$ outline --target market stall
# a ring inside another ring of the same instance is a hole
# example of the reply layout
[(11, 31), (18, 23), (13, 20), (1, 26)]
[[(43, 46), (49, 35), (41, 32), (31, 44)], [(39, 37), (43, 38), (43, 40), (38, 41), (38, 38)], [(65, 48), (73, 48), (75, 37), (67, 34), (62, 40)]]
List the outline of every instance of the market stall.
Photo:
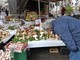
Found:
[[(34, 21), (28, 21), (24, 20), (25, 23), (23, 25), (22, 22), (23, 19), (19, 20), (12, 18), (12, 19), (5, 22), (2, 29), (5, 31), (9, 32), (11, 34), (11, 38), (13, 36), (15, 37), (11, 40), (10, 41), (8, 37), (8, 39), (4, 39), (6, 40), (2, 42), (6, 43), (5, 46), (6, 44), (5, 48), (6, 47), (5, 49), (10, 49), (12, 51), (13, 55), (12, 59), (13, 58), (15, 60), (27, 60), (27, 51), (25, 50), (29, 49), (40, 48), (51, 47), (58, 47), (65, 46), (65, 45), (60, 39), (58, 35), (56, 34), (54, 38), (54, 33), (53, 35), (51, 30), (46, 31), (42, 29), (42, 26), (41, 19), (38, 19)], [(57, 51), (59, 50), (56, 48), (56, 52)]]
[[(35, 35), (37, 32), (38, 31), (39, 33), (44, 35), (45, 34), (45, 37), (40, 37), (41, 39), (39, 40), (35, 38), (35, 40), (29, 40), (27, 35), (27, 39), (28, 39), (28, 47), (27, 48), (37, 48), (37, 47), (54, 47), (54, 46), (65, 46), (65, 44), (59, 39), (57, 37), (55, 38), (54, 37), (51, 37), (51, 38), (50, 37), (49, 38), (48, 37), (46, 37), (46, 34), (48, 34), (49, 33), (49, 31), (47, 32), (42, 30), (34, 30), (34, 29), (43, 29), (41, 28), (41, 25), (40, 26), (36, 26), (34, 27), (33, 24), (35, 23), (33, 21), (31, 22), (30, 20), (29, 22), (25, 21), (25, 24), (21, 26), (19, 21), (17, 22), (17, 21), (13, 21), (11, 22), (11, 21), (9, 21), (9, 24), (4, 24), (5, 27), (8, 27), (4, 29), (7, 29), (6, 31), (9, 31), (10, 32), (10, 34), (13, 34), (16, 35), (16, 33), (18, 33), (19, 32), (19, 29), (22, 29), (20, 31), (24, 32), (24, 34), (29, 34), (29, 37), (31, 33), (29, 33), (29, 31), (33, 33), (31, 36), (34, 36), (35, 37)], [(14, 27), (10, 27), (10, 29), (7, 29), (7, 28), (9, 28), (9, 25), (14, 26)], [(11, 28), (14, 28), (13, 30), (10, 30)], [(52, 32), (50, 32), (52, 36)], [(16, 29), (14, 27), (17, 27)], [(34, 31), (36, 31), (35, 33)], [(39, 24), (40, 24), (40, 23)], [(32, 26), (31, 26), (32, 25)], [(18, 29), (18, 30), (17, 30)], [(21, 34), (22, 34), (22, 33)], [(43, 33), (44, 33), (44, 34)], [(42, 39), (43, 38), (43, 39)]]

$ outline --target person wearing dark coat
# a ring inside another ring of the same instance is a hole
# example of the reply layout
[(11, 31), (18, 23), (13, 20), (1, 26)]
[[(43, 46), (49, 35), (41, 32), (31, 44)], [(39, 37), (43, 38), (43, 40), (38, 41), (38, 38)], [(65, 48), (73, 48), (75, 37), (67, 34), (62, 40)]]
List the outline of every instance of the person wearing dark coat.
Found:
[(66, 10), (65, 7), (62, 6), (61, 9), (61, 15), (64, 15)]
[(70, 50), (70, 55), (69, 53), (70, 60), (80, 60), (80, 20), (77, 19), (73, 17), (67, 16), (62, 16), (58, 18), (57, 19), (50, 22), (46, 22), (42, 24), (45, 25), (47, 23), (47, 27), (42, 26), (44, 27), (42, 28), (46, 30), (51, 27), (53, 32), (54, 33), (58, 34), (58, 35), (65, 44), (68, 49)]
[(9, 12), (6, 8), (5, 12), (8, 17)]

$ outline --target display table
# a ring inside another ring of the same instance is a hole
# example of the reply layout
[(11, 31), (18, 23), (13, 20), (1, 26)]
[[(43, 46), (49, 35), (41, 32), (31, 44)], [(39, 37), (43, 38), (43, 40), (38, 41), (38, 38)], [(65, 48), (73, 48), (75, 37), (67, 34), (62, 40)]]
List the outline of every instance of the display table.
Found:
[(4, 43), (5, 43), (15, 35), (11, 35), (6, 38), (1, 41)]
[(34, 41), (28, 42), (28, 48), (32, 48), (45, 47), (55, 47), (60, 46), (64, 46), (66, 45), (62, 42), (64, 41), (58, 40), (48, 40), (50, 39), (46, 40)]
[[(32, 48), (45, 47), (52, 47), (61, 46), (65, 46), (64, 42), (62, 40), (50, 39), (46, 39), (48, 40), (44, 40), (34, 41), (29, 41), (28, 43), (28, 47), (26, 48)], [(16, 34), (16, 30), (6, 30), (8, 31), (12, 34), (16, 35), (14, 34)]]
[(4, 46), (11, 41), (14, 37), (14, 35), (11, 35), (1, 41), (0, 44), (0, 49), (4, 49)]

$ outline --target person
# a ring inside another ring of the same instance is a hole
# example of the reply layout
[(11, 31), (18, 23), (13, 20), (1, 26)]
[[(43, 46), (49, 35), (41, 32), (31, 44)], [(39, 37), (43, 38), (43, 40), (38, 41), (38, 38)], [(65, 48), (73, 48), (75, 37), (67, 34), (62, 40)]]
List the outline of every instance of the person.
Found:
[(0, 20), (6, 21), (5, 20), (5, 18), (6, 14), (4, 10), (2, 9), (0, 16)]
[[(55, 32), (61, 39), (65, 44), (68, 49), (70, 50), (70, 55), (69, 53), (70, 60), (80, 60), (80, 20), (77, 19), (73, 17), (69, 16), (62, 16), (58, 18), (57, 19), (50, 22), (44, 22), (43, 27), (42, 25), (43, 29), (48, 30), (51, 26), (51, 28), (54, 34)], [(47, 25), (46, 26), (46, 24), (47, 24)], [(44, 27), (44, 25), (45, 25), (45, 26)]]
[(64, 15), (66, 10), (64, 6), (61, 6), (61, 15)]
[(6, 14), (4, 10), (2, 10), (0, 15), (5, 16), (6, 16)]
[(5, 12), (8, 17), (9, 12), (6, 8), (5, 11)]

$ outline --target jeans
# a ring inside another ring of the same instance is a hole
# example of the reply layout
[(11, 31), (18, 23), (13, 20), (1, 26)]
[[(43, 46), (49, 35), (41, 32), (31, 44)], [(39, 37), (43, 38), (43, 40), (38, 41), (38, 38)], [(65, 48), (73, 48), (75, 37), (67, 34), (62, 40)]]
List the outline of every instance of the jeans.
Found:
[(75, 52), (71, 51), (69, 56), (70, 58), (70, 60), (80, 60), (80, 51)]

